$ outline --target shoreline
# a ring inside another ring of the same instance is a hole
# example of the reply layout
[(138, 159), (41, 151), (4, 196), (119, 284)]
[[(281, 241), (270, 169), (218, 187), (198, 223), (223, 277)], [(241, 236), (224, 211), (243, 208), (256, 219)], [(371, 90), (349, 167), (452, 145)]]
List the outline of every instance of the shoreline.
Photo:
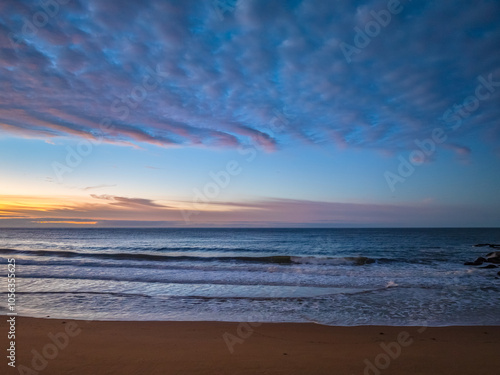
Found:
[[(44, 318), (31, 318), (18, 316), (16, 320), (15, 356), (16, 368), (9, 367), (5, 356), (0, 366), (5, 374), (129, 374), (327, 374), (348, 374), (479, 374), (490, 375), (500, 370), (500, 326), (456, 326), (436, 327), (402, 326), (328, 326), (315, 323), (257, 323), (182, 321), (92, 321)], [(8, 351), (8, 315), (0, 320), (4, 353)]]
[[(412, 325), (399, 325), (377, 324), (339, 325), (341, 324), (332, 325), (311, 321), (282, 321), (278, 322), (266, 321), (245, 321), (244, 323), (260, 325), (316, 325), (324, 327), (349, 328), (374, 327), (403, 328), (418, 328), (422, 327), (431, 328), (445, 328), (478, 327), (488, 327), (492, 328), (496, 327), (500, 327), (500, 322), (498, 325), (494, 324), (454, 324), (432, 325), (422, 325), (418, 324)], [(119, 323), (121, 322), (126, 323), (184, 323), (197, 323), (220, 324), (241, 324), (241, 321), (227, 320), (161, 320), (157, 319), (145, 320), (131, 319), (127, 320), (121, 319), (101, 319), (65, 318), (46, 316), (42, 317), (38, 316), (16, 315), (16, 319), (31, 319), (53, 321), (51, 320), (64, 321), (86, 322)], [(5, 313), (6, 314), (0, 314), (0, 319), (11, 317)]]

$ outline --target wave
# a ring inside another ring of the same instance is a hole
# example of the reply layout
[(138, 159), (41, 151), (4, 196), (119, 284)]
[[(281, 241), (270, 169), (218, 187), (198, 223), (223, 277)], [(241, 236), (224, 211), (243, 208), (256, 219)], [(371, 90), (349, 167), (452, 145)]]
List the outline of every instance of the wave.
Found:
[(358, 265), (362, 265), (371, 264), (376, 262), (376, 260), (371, 258), (362, 256), (350, 257), (299, 257), (291, 256), (291, 262), (295, 263), (306, 264), (319, 264), (342, 265), (351, 264)]
[(303, 301), (308, 300), (319, 300), (327, 298), (335, 298), (336, 296), (343, 295), (347, 296), (383, 292), (386, 288), (365, 289), (355, 290), (352, 288), (339, 288), (339, 291), (320, 294), (316, 294), (308, 295), (304, 294), (295, 296), (287, 295), (277, 296), (221, 295), (185, 295), (151, 294), (131, 292), (117, 292), (95, 291), (39, 291), (19, 292), (18, 295), (34, 296), (38, 295), (45, 296), (51, 295), (72, 296), (92, 295), (101, 296), (109, 296), (123, 298), (141, 298), (171, 300), (217, 300), (221, 301), (236, 300), (270, 301), (277, 300)]
[[(83, 251), (92, 252), (107, 251), (140, 252), (148, 253), (149, 252), (163, 252), (174, 253), (179, 252), (183, 253), (190, 252), (204, 252), (233, 253), (243, 252), (248, 253), (261, 253), (263, 250), (259, 248), (243, 247), (222, 247), (224, 246), (213, 247), (203, 246), (205, 247), (195, 246), (161, 247), (141, 246), (123, 246), (121, 245), (117, 246), (113, 245), (93, 246), (87, 246), (80, 247), (73, 245), (67, 245), (63, 246), (61, 245), (54, 247), (55, 251), (74, 251), (79, 252)], [(12, 249), (19, 249), (23, 250), (25, 249), (21, 247), (25, 244), (11, 244)], [(31, 250), (35, 251), (41, 247), (29, 247), (25, 250)]]
[(26, 250), (0, 249), (0, 255), (23, 255), (41, 257), (76, 258), (88, 258), (112, 260), (147, 261), (171, 262), (172, 261), (220, 262), (228, 262), (232, 263), (236, 262), (259, 263), (282, 264), (305, 264), (354, 265), (365, 265), (375, 263), (375, 259), (362, 256), (354, 257), (310, 257), (285, 255), (263, 256), (250, 257), (250, 256), (205, 257), (199, 256), (176, 256), (155, 254), (133, 253), (96, 253), (69, 251), (39, 250)]
[(79, 291), (38, 291), (34, 292), (19, 292), (18, 295), (28, 295), (32, 296), (37, 295), (55, 295), (72, 296), (89, 295), (106, 296), (132, 298), (152, 298), (157, 299), (180, 300), (270, 300), (268, 301), (277, 300), (294, 300), (313, 299), (318, 297), (316, 296), (276, 296), (271, 297), (261, 296), (215, 296), (193, 295), (152, 295), (140, 293), (112, 292)]

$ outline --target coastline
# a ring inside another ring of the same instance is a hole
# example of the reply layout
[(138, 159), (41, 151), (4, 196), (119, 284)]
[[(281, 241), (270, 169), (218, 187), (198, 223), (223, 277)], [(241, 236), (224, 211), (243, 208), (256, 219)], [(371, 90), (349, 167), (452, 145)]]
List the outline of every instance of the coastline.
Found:
[[(9, 367), (5, 355), (1, 367), (4, 374), (162, 374), (385, 374), (494, 374), (500, 370), (500, 326), (397, 327), (393, 326), (363, 326), (343, 327), (327, 326), (311, 323), (269, 323), (140, 321), (88, 321), (16, 317), (16, 368)], [(9, 348), (7, 315), (0, 322), (4, 353)]]

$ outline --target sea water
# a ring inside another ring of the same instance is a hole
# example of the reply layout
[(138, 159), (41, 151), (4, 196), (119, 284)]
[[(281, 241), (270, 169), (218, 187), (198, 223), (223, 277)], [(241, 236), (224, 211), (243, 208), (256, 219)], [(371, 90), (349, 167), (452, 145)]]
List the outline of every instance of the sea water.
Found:
[[(492, 249), (472, 246), (479, 243), (500, 243), (500, 229), (176, 229), (79, 229), (0, 229), (0, 263), (4, 265), (0, 278), (1, 285), (7, 286), (7, 259), (14, 258), (16, 263), (17, 293), (16, 308), (21, 316), (108, 320), (171, 320), (271, 322), (314, 322), (331, 325), (427, 325), (432, 326), (455, 325), (500, 325), (500, 280), (496, 270), (462, 265), (467, 261), (486, 255)], [(7, 303), (0, 305), (0, 314), (7, 314)]]

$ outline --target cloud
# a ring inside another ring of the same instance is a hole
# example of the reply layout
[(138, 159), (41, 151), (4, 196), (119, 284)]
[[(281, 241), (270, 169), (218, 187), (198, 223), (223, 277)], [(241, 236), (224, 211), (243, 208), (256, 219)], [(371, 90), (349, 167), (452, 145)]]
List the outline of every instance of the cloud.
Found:
[(32, 223), (37, 224), (54, 224), (59, 225), (63, 224), (78, 225), (95, 225), (99, 223), (98, 221), (89, 221), (69, 220), (40, 220), (38, 221), (32, 221)]
[(95, 190), (110, 187), (115, 187), (118, 185), (110, 185), (102, 184), (100, 185), (93, 186), (89, 186), (81, 189), (84, 191)]
[[(487, 223), (500, 223), (500, 216), (497, 211), (499, 206), (489, 208), (456, 206), (438, 204), (429, 200), (412, 204), (387, 204), (330, 202), (303, 200), (269, 198), (261, 200), (242, 203), (232, 202), (214, 203), (214, 206), (225, 206), (227, 209), (201, 211), (197, 214), (187, 215), (193, 224), (203, 226), (203, 223), (219, 223), (232, 226), (231, 222), (238, 222), (244, 226), (248, 223), (258, 223), (262, 225), (301, 226), (366, 227), (411, 227), (416, 226), (429, 227), (440, 226), (444, 221), (450, 226), (456, 226), (460, 227), (488, 225)], [(467, 211), (467, 215), (462, 214)]]
[(126, 207), (129, 206), (145, 206), (157, 208), (167, 208), (169, 207), (157, 203), (149, 199), (139, 198), (132, 198), (122, 197), (110, 195), (104, 194), (106, 195), (99, 195), (91, 194), (90, 197), (97, 199), (109, 201), (111, 205), (122, 206)]
[(59, 220), (68, 221), (134, 220), (139, 221), (170, 220), (181, 220), (182, 216), (177, 206), (183, 205), (176, 202), (171, 202), (167, 205), (144, 198), (131, 198), (108, 195), (98, 195), (93, 194), (89, 196), (77, 197), (58, 197), (6, 196), (0, 196), (0, 215), (3, 225), (7, 226), (7, 219), (23, 218), (29, 221), (55, 221)]
[(450, 149), (455, 152), (455, 153), (459, 158), (463, 158), (468, 157), (471, 153), (472, 152), (470, 148), (465, 146), (462, 146), (457, 144), (451, 143), (450, 143), (442, 145), (446, 148)]
[[(403, 204), (399, 205), (383, 204), (327, 202), (270, 198), (239, 203), (231, 202), (220, 202), (209, 204), (197, 213), (189, 215), (190, 211), (197, 208), (183, 202), (170, 202), (168, 207), (146, 199), (100, 195), (91, 198), (103, 202), (93, 203), (82, 201), (65, 205), (63, 200), (53, 203), (49, 206), (38, 207), (33, 203), (31, 208), (23, 204), (13, 204), (5, 210), (0, 212), (0, 227), (43, 225), (75, 225), (80, 224), (100, 226), (146, 226), (218, 227), (258, 226), (265, 227), (436, 227), (446, 222), (448, 226), (463, 227), (480, 227), (495, 225), (500, 225), (500, 219), (498, 205), (489, 207), (449, 206), (436, 203), (429, 199), (417, 204)], [(186, 214), (191, 218), (189, 222), (184, 221)], [(18, 203), (23, 199), (17, 197)]]
[(146, 169), (160, 170), (165, 168), (156, 167), (152, 166), (145, 166)]
[[(17, 136), (50, 139), (55, 137), (102, 138), (105, 142), (126, 145), (145, 143), (168, 147), (233, 147), (253, 143), (271, 152), (301, 142), (316, 145), (332, 144), (342, 148), (363, 148), (391, 152), (413, 149), (413, 141), (428, 136), (436, 126), (447, 126), (439, 120), (445, 111), (474, 93), (478, 76), (492, 73), (496, 81), (500, 81), (500, 55), (496, 52), (500, 43), (500, 2), (466, 0), (454, 5), (444, 2), (402, 2), (404, 9), (348, 64), (339, 46), (341, 42), (354, 44), (355, 26), (363, 28), (372, 17), (370, 12), (384, 9), (388, 2), (379, 0), (330, 2), (321, 0), (286, 1), (238, 0), (233, 11), (223, 11), (223, 20), (210, 1), (178, 0), (129, 2), (114, 0), (71, 1), (60, 8), (45, 26), (28, 33), (25, 22), (41, 9), (38, 1), (5, 0), (1, 4), (0, 37), (0, 79), (3, 89), (0, 93), (0, 128), (5, 133)], [(471, 135), (482, 135), (485, 141), (495, 145), (500, 141), (500, 89), (466, 118), (460, 129), (449, 134), (451, 143), (470, 149)], [(289, 115), (287, 125), (278, 133), (271, 128), (277, 114), (286, 110)], [(98, 124), (106, 118), (113, 127), (104, 131)]]

